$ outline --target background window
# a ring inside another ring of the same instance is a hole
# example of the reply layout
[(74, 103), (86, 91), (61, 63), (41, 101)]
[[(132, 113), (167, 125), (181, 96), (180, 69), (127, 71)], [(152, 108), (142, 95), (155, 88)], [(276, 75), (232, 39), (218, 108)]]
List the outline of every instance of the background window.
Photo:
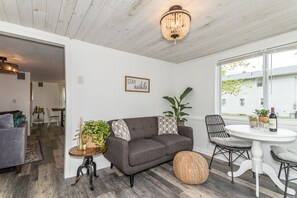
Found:
[(269, 57), (271, 61), (270, 69), (269, 87), (269, 102), (270, 106), (275, 107), (275, 110), (281, 119), (296, 119), (297, 117), (296, 102), (297, 104), (297, 49), (292, 49), (294, 50), (277, 51), (273, 53)]
[(262, 87), (263, 84), (262, 79), (258, 79), (256, 80), (257, 84), (257, 87)]
[[(256, 108), (261, 108), (259, 102), (259, 98), (263, 98), (263, 93), (262, 89), (257, 88), (257, 83), (254, 82), (262, 81), (263, 71), (262, 73), (263, 57), (258, 56), (235, 61), (221, 65), (221, 98), (228, 100), (228, 104), (233, 104), (231, 105), (222, 105), (221, 108), (222, 115), (235, 116), (249, 115), (253, 113)], [(245, 99), (249, 101), (249, 105), (245, 104)], [(245, 108), (239, 108), (237, 107), (244, 107)]]
[(240, 106), (245, 106), (245, 99), (241, 98), (240, 101)]
[(264, 103), (264, 98), (261, 98), (260, 101), (260, 105), (263, 105)]
[[(256, 109), (269, 109), (275, 106), (275, 110), (280, 119), (297, 119), (297, 44), (295, 43), (285, 46), (263, 50), (266, 52), (256, 52), (245, 55), (219, 61), (219, 65), (221, 68), (221, 98), (228, 100), (228, 103), (233, 105), (221, 105), (221, 112), (223, 115), (234, 116), (243, 116), (252, 115)], [(245, 98), (249, 102), (245, 104)]]

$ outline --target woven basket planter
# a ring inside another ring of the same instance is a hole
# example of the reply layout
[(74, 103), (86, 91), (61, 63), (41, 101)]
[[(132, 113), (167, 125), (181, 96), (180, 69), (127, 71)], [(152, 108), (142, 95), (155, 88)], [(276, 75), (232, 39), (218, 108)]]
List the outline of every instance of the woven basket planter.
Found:
[(199, 154), (195, 152), (187, 151), (181, 151), (175, 155), (173, 162), (173, 170), (176, 177), (184, 183), (189, 184), (200, 184), (204, 183), (207, 179), (209, 174), (208, 164), (206, 160)]

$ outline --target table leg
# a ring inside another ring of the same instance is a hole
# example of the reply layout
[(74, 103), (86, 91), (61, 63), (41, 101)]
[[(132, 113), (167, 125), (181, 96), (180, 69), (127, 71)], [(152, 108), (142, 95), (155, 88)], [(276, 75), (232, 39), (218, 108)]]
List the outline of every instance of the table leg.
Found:
[[(242, 162), (239, 169), (235, 172), (233, 172), (233, 176), (235, 177), (238, 177), (244, 173), (248, 170), (252, 168), (252, 160), (246, 160)], [(228, 175), (228, 176), (232, 176), (232, 174), (229, 170)]]
[(70, 185), (73, 186), (79, 181), (79, 180), (81, 176), (80, 177), (80, 172), (83, 176), (82, 169), (83, 168), (85, 167), (85, 163), (82, 164), (82, 166), (81, 164), (77, 170), (77, 173), (75, 181), (76, 182)]
[(93, 185), (93, 174), (92, 170), (93, 172), (92, 168), (92, 164), (90, 164), (88, 165), (88, 169), (90, 172), (89, 181), (90, 185), (90, 189), (93, 190), (94, 190)]
[(96, 163), (94, 162), (92, 162), (94, 172), (94, 176), (97, 177), (99, 176), (96, 174)]
[(61, 127), (64, 127), (63, 118), (63, 110), (61, 110)]
[[(82, 165), (81, 164), (77, 170), (77, 175), (75, 181), (76, 182), (70, 185), (73, 186), (79, 181), (79, 180), (82, 174), (83, 175), (82, 169), (85, 168), (87, 168), (87, 173), (89, 176), (90, 189), (93, 190), (94, 190), (93, 185), (93, 174), (95, 177), (99, 177), (96, 174), (96, 164), (97, 163), (93, 162), (93, 157), (91, 156), (86, 156), (88, 157), (84, 157)], [(94, 174), (93, 172), (94, 170)]]
[[(285, 189), (285, 185), (281, 182), (277, 176), (276, 172), (275, 171), (272, 167), (265, 163), (263, 163), (263, 170), (271, 179), (283, 192)], [(296, 194), (295, 190), (288, 187), (287, 189), (287, 193), (291, 195), (295, 195)]]
[(257, 169), (255, 170), (256, 184), (256, 197), (258, 198), (259, 196), (259, 174)]
[(252, 156), (252, 169), (254, 173), (255, 171), (256, 177), (256, 197), (259, 197), (259, 174), (262, 174), (263, 172), (263, 151), (261, 142), (259, 141), (254, 140), (252, 143), (252, 150), (251, 148)]

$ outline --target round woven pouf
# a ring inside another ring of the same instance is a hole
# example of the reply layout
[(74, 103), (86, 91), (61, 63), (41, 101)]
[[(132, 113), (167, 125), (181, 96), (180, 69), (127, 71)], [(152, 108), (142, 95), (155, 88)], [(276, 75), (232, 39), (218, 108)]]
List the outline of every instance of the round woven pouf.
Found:
[(195, 152), (187, 151), (181, 151), (175, 155), (173, 162), (173, 170), (176, 177), (184, 183), (189, 184), (200, 184), (204, 183), (207, 179), (209, 174), (208, 164), (206, 160), (199, 154)]

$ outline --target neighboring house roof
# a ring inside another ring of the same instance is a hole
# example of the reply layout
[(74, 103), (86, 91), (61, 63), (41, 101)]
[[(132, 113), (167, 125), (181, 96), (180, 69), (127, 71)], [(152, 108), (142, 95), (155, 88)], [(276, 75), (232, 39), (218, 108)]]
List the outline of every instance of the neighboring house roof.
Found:
[[(255, 72), (250, 72), (238, 74), (230, 75), (226, 76), (222, 76), (222, 80), (229, 80), (246, 79), (250, 79), (259, 78), (263, 76), (263, 71), (253, 71)], [(288, 75), (297, 74), (297, 65), (293, 65), (293, 66), (282, 67), (280, 68), (276, 68), (272, 70), (272, 76), (279, 76)]]

